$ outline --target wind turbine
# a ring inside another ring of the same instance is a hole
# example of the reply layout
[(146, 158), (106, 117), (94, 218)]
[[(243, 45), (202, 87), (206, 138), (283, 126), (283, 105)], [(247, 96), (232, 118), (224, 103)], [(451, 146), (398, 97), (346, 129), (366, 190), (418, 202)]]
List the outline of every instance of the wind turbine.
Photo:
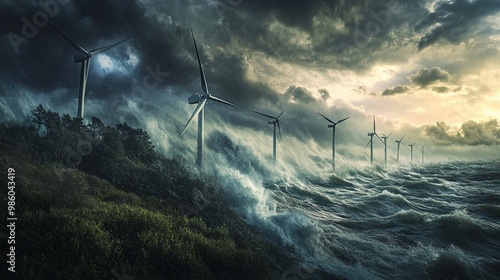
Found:
[(128, 39), (128, 38), (107, 46), (101, 47), (88, 51), (86, 50), (68, 37), (50, 23), (48, 23), (51, 27), (68, 41), (80, 54), (74, 56), (74, 63), (81, 63), (81, 70), (79, 91), (78, 106), (77, 113), (78, 117), (83, 119), (84, 115), (84, 106), (86, 87), (88, 79), (89, 69), (89, 65), (91, 57), (95, 55), (106, 51), (122, 43)]
[(373, 165), (373, 137), (375, 136), (383, 143), (384, 143), (381, 138), (380, 138), (376, 132), (375, 115), (373, 115), (373, 132), (369, 132), (368, 135), (371, 138), (365, 147), (365, 149), (369, 145), (371, 144), (370, 157), (370, 161)]
[(385, 166), (387, 169), (387, 140), (393, 132), (392, 133), (392, 130), (390, 134), (386, 136), (385, 134), (381, 134), (384, 136), (380, 137), (383, 139), (384, 145), (384, 152)]
[(336, 153), (335, 146), (335, 137), (336, 125), (350, 118), (350, 116), (346, 118), (340, 120), (336, 122), (333, 121), (329, 119), (325, 116), (318, 112), (319, 116), (320, 115), (330, 123), (328, 126), (328, 128), (333, 128), (332, 148), (332, 169), (335, 170), (336, 164), (335, 157)]
[(413, 146), (419, 141), (416, 142), (412, 144), (408, 145), (411, 149), (411, 163), (413, 163)]
[(395, 141), (397, 144), (397, 162), (399, 163), (400, 146), (401, 144), (404, 145), (406, 145), (402, 143), (402, 141), (406, 135), (406, 134), (399, 140), (395, 140)]
[(279, 123), (281, 115), (282, 115), (285, 110), (285, 109), (276, 117), (262, 113), (255, 111), (252, 110), (252, 113), (253, 112), (266, 117), (270, 118), (272, 119), (268, 121), (269, 124), (273, 124), (273, 155), (274, 163), (276, 164), (277, 159), (276, 146), (276, 127), (278, 127), (278, 129), (280, 140), (281, 138), (281, 132)]
[(204, 107), (207, 101), (211, 100), (235, 107), (239, 107), (238, 106), (214, 96), (209, 93), (204, 71), (201, 62), (194, 35), (192, 29), (191, 32), (196, 52), (199, 68), (201, 80), (201, 86), (204, 93), (203, 95), (196, 93), (188, 98), (188, 103), (193, 104), (198, 103), (198, 104), (190, 118), (184, 128), (180, 134), (181, 137), (196, 115), (198, 114), (198, 130), (197, 153), (197, 165), (201, 168), (203, 165), (203, 161), (204, 153), (203, 155), (204, 139)]

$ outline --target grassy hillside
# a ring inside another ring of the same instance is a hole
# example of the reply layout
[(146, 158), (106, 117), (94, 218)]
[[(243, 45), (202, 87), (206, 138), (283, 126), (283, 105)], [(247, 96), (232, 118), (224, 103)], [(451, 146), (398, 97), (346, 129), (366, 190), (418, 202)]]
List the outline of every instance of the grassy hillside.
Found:
[[(0, 124), (0, 169), (2, 173), (2, 185), (6, 180), (8, 167), (16, 169), (16, 215), (18, 219), (16, 231), (16, 268), (18, 279), (281, 279), (287, 268), (294, 265), (278, 248), (268, 242), (254, 229), (242, 222), (240, 218), (224, 206), (223, 194), (218, 188), (217, 178), (193, 174), (180, 163), (157, 155), (146, 131), (121, 124), (114, 127), (104, 125), (98, 118), (92, 118), (92, 124), (84, 125), (81, 119), (63, 116), (39, 106), (34, 111), (30, 121), (24, 124)], [(1, 196), (1, 206), (6, 214), (7, 197)], [(209, 202), (200, 207), (200, 198), (210, 196)]]

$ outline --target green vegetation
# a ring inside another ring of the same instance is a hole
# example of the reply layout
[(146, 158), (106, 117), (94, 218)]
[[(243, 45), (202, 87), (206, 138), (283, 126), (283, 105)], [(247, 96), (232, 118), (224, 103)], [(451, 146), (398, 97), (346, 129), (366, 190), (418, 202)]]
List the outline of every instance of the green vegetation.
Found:
[[(265, 240), (257, 230), (247, 225), (229, 209), (225, 208), (223, 193), (219, 188), (216, 178), (194, 174), (174, 159), (167, 159), (157, 155), (146, 130), (132, 128), (125, 123), (110, 127), (94, 116), (87, 126), (81, 119), (48, 111), (40, 105), (33, 111), (29, 124), (0, 124), (0, 170), (16, 169), (16, 214), (18, 218), (16, 268), (21, 279), (279, 279), (293, 263), (277, 248)], [(201, 192), (204, 199), (203, 209), (196, 194)], [(1, 196), (2, 209), (7, 205), (6, 196)]]

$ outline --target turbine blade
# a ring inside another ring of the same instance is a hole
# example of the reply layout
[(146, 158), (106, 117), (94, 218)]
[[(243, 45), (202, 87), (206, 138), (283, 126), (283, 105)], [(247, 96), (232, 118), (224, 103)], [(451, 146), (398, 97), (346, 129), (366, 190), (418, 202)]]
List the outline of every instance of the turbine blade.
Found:
[(256, 113), (257, 114), (270, 118), (274, 119), (278, 119), (276, 117), (272, 116), (262, 113), (252, 110), (252, 112)]
[(72, 40), (59, 30), (53, 25), (49, 22), (47, 22), (50, 27), (51, 27), (62, 36), (78, 51), (86, 55), (90, 54), (82, 47)]
[(285, 110), (284, 108), (283, 110), (278, 116), (276, 119), (279, 119), (284, 112)]
[(278, 128), (278, 129), (280, 140), (282, 139), (280, 126), (279, 121), (278, 119), (277, 122), (276, 121)]
[(399, 140), (400, 141), (401, 141), (405, 138), (406, 134)]
[(338, 121), (336, 121), (338, 122), (334, 124), (338, 124), (350, 118), (350, 115), (349, 117), (342, 119)]
[(388, 138), (392, 135), (393, 131), (392, 130), (390, 134), (385, 137)]
[(205, 75), (202, 64), (200, 58), (197, 46), (194, 35), (194, 34), (191, 28), (191, 32), (193, 40), (193, 41), (195, 48), (198, 62), (200, 71), (201, 83), (202, 88), (205, 94), (209, 96), (209, 92), (206, 80)]
[(380, 136), (376, 133), (375, 132), (375, 137), (376, 135), (378, 139), (383, 143), (385, 142), (379, 137)]
[(238, 106), (234, 104), (221, 99), (212, 95), (209, 95), (207, 98), (211, 100), (215, 100), (214, 101), (222, 103), (228, 105), (235, 107), (239, 107)]
[(371, 143), (372, 139), (370, 139), (365, 147), (366, 149), (370, 143)]
[(110, 45), (103, 47), (97, 48), (90, 51), (90, 54), (93, 55), (101, 53), (106, 51), (126, 41), (130, 39), (131, 38), (127, 38), (125, 39), (120, 41), (111, 45)]
[(418, 141), (414, 143), (408, 146), (414, 146), (417, 142), (418, 144)]
[(206, 103), (207, 99), (204, 98), (197, 106), (194, 111), (192, 115), (185, 126), (181, 133), (179, 137), (181, 137), (184, 133), (189, 125), (193, 120), (196, 115), (202, 110)]
[(334, 124), (336, 123), (325, 116), (318, 112), (316, 112), (329, 122), (333, 124)]
[(376, 133), (376, 127), (375, 120), (375, 116), (373, 113), (373, 133)]

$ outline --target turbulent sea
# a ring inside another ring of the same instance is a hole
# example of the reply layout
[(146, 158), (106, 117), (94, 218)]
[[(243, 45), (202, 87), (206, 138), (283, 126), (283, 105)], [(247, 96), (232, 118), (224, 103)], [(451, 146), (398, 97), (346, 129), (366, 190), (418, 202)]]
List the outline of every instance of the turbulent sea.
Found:
[(500, 279), (500, 162), (454, 162), (409, 166), (386, 170), (379, 167), (348, 170), (336, 175), (329, 175), (322, 179), (287, 179), (263, 183), (266, 195), (266, 205), (273, 210), (262, 214), (262, 222), (270, 224), (269, 229), (299, 251), (303, 265), (298, 268), (292, 268), (282, 279), (308, 279), (308, 273), (318, 267), (342, 279)]

